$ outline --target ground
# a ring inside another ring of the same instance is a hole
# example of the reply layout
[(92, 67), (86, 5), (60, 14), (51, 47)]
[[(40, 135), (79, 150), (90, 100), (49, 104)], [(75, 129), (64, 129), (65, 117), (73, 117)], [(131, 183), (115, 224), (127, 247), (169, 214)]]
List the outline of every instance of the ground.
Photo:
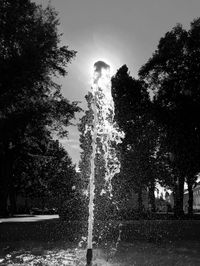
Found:
[[(148, 221), (143, 220), (137, 221), (122, 222), (121, 228), (121, 241), (117, 241), (119, 223), (112, 223), (109, 232), (104, 232), (103, 240), (94, 251), (94, 265), (103, 266), (118, 266), (149, 265), (155, 266), (170, 265), (191, 266), (200, 265), (200, 221), (161, 221)], [(79, 231), (81, 224), (76, 221), (71, 223), (61, 222), (58, 217), (53, 215), (44, 216), (17, 217), (5, 219), (0, 219), (0, 265), (25, 265), (29, 266), (34, 265), (39, 266), (74, 265), (85, 266), (85, 256), (86, 252), (84, 244), (82, 247), (78, 246), (81, 235)], [(111, 241), (113, 236), (114, 241)]]

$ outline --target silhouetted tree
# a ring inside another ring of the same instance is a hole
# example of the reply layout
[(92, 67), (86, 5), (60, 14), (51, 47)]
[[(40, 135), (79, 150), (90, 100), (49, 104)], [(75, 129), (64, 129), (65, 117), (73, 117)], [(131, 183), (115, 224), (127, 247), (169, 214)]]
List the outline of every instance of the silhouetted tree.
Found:
[(33, 155), (27, 154), (27, 156), (23, 155), (21, 158), (19, 157), (14, 166), (14, 186), (16, 187), (16, 191), (18, 195), (22, 195), (26, 200), (28, 205), (27, 208), (33, 207), (30, 205), (34, 205), (37, 207), (53, 207), (59, 208), (62, 204), (63, 201), (70, 200), (74, 193), (75, 189), (77, 186), (77, 175), (75, 169), (75, 167), (72, 163), (71, 159), (68, 154), (62, 146), (60, 146), (59, 142), (51, 140), (42, 155)]
[(51, 139), (51, 133), (53, 132), (63, 136), (67, 134), (66, 128), (69, 124), (70, 119), (74, 117), (74, 113), (79, 110), (76, 103), (69, 103), (62, 95), (60, 91), (60, 86), (53, 81), (53, 77), (57, 75), (65, 76), (67, 72), (65, 67), (75, 55), (75, 51), (70, 51), (66, 46), (59, 46), (60, 40), (60, 35), (57, 28), (59, 24), (57, 14), (53, 8), (49, 6), (44, 9), (29, 0), (2, 0), (0, 3), (0, 103), (1, 107), (0, 116), (0, 145), (1, 149), (0, 156), (0, 215), (6, 215), (7, 202), (8, 196), (13, 194), (14, 175), (13, 171), (13, 167), (17, 160), (25, 151), (39, 154), (43, 154), (43, 148), (47, 142)]
[[(200, 122), (198, 114), (200, 109), (199, 99), (200, 91), (200, 80), (199, 75), (200, 65), (199, 61), (200, 57), (199, 46), (200, 48), (200, 19), (196, 19), (191, 24), (189, 31), (184, 30), (179, 24), (170, 31), (166, 33), (164, 37), (160, 39), (158, 47), (152, 56), (144, 66), (140, 69), (139, 74), (141, 78), (147, 82), (150, 89), (154, 90), (155, 94), (154, 101), (156, 117), (165, 133), (165, 138), (164, 143), (166, 152), (172, 155), (173, 159), (170, 163), (176, 176), (175, 180), (176, 186), (175, 192), (177, 205), (174, 213), (179, 217), (183, 212), (183, 191), (185, 178), (189, 179), (189, 182), (194, 184), (196, 174), (199, 170), (200, 134)], [(192, 207), (190, 197), (190, 208)]]
[(156, 147), (157, 135), (157, 131), (151, 115), (151, 104), (145, 83), (135, 79), (130, 76), (127, 66), (125, 65), (120, 68), (112, 79), (112, 93), (115, 105), (115, 118), (121, 130), (123, 130), (125, 134), (125, 138), (122, 144), (122, 167), (120, 175), (120, 179), (125, 179), (126, 186), (130, 193), (133, 191), (138, 194), (138, 208), (141, 213), (143, 208), (142, 197), (142, 191), (149, 189), (150, 193), (150, 201), (153, 211), (155, 211), (155, 200), (154, 193), (156, 176), (155, 175), (154, 163), (155, 159), (154, 156)]

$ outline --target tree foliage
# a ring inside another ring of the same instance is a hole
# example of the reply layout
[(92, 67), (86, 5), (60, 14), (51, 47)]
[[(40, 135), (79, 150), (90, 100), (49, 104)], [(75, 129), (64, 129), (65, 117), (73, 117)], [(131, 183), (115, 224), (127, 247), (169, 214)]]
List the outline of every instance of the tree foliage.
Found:
[(170, 31), (165, 34), (160, 40), (157, 49), (145, 65), (140, 69), (139, 74), (142, 80), (145, 80), (150, 88), (155, 92), (154, 102), (155, 110), (155, 117), (164, 131), (164, 142), (161, 143), (166, 147), (162, 150), (167, 154), (172, 154), (171, 166), (174, 170), (178, 179), (179, 187), (179, 202), (178, 212), (182, 212), (183, 185), (186, 177), (192, 182), (196, 181), (194, 177), (199, 171), (200, 139), (200, 122), (198, 114), (200, 109), (199, 98), (200, 93), (199, 80), (200, 82), (199, 74), (200, 66), (199, 62), (200, 56), (199, 48), (200, 40), (200, 20), (196, 19), (191, 24), (189, 31), (184, 30), (180, 24), (179, 24)]
[(75, 169), (75, 167), (72, 163), (71, 159), (68, 154), (62, 146), (60, 146), (58, 141), (51, 140), (46, 147), (46, 149), (43, 153), (38, 155), (28, 154), (22, 156), (17, 159), (13, 167), (14, 169), (13, 174), (15, 178), (14, 179), (15, 193), (22, 196), (26, 199), (28, 204), (27, 208), (36, 207), (42, 207), (40, 208), (50, 207), (59, 208), (63, 201), (70, 200), (73, 195), (73, 186), (75, 191), (77, 180), (77, 175)]
[(61, 36), (58, 32), (59, 19), (56, 11), (50, 6), (44, 9), (29, 0), (19, 0), (15, 1), (7, 0), (0, 1), (0, 103), (1, 107), (0, 116), (0, 143), (1, 151), (0, 156), (1, 172), (0, 177), (2, 201), (0, 205), (1, 213), (5, 215), (7, 198), (13, 185), (13, 167), (17, 160), (27, 153), (40, 154), (44, 153), (46, 144), (52, 139), (52, 133), (61, 136), (67, 136), (66, 126), (70, 124), (70, 119), (74, 117), (75, 112), (81, 110), (77, 107), (77, 103), (71, 103), (61, 95), (61, 86), (54, 82), (54, 77), (60, 75), (64, 76), (67, 74), (66, 67), (68, 63), (70, 63), (76, 52), (65, 46), (60, 46), (60, 40)]
[(154, 165), (154, 156), (156, 145), (156, 141), (157, 131), (155, 130), (155, 126), (151, 116), (151, 105), (148, 93), (144, 82), (135, 79), (130, 76), (127, 66), (123, 65), (117, 72), (112, 81), (112, 93), (115, 105), (115, 118), (121, 130), (123, 130), (125, 134), (125, 138), (122, 144), (122, 167), (120, 177), (120, 179), (125, 180), (125, 188), (124, 194), (126, 195), (129, 189), (129, 196), (132, 191), (138, 194), (138, 206), (141, 212), (142, 208), (142, 191), (147, 189), (147, 187), (155, 186), (155, 173), (153, 165)]

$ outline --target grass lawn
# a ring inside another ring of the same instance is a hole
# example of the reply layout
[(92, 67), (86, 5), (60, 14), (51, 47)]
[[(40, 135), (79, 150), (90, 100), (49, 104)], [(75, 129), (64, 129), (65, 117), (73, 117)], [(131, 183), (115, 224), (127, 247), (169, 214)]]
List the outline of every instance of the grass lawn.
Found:
[[(157, 266), (162, 265), (192, 265), (200, 265), (200, 221), (196, 220), (185, 220), (181, 221), (175, 220), (143, 220), (139, 221), (127, 221), (122, 223), (121, 228), (121, 241), (116, 245), (119, 234), (119, 222), (111, 222), (107, 230), (101, 231), (96, 229), (97, 235), (100, 231), (104, 233), (101, 234), (102, 239), (94, 251), (94, 265), (111, 266), (153, 265)], [(86, 233), (86, 225), (76, 221), (71, 223), (62, 222), (58, 219), (52, 220), (41, 220), (29, 222), (4, 222), (0, 223), (0, 265), (46, 265), (85, 265), (85, 256), (86, 252), (84, 246), (81, 249), (77, 246), (82, 235)], [(98, 228), (103, 228), (101, 221)]]

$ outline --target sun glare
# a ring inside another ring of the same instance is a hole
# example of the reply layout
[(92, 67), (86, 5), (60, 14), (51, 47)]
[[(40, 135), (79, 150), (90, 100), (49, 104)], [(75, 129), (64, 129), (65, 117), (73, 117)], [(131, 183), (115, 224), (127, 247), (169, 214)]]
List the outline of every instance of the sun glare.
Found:
[(90, 84), (94, 83), (93, 82), (94, 68), (94, 64), (99, 61), (102, 61), (109, 65), (110, 67), (109, 71), (110, 75), (111, 76), (112, 76), (116, 73), (117, 69), (115, 65), (113, 64), (112, 60), (107, 57), (95, 56), (93, 57), (91, 57), (90, 61), (89, 59), (89, 64), (90, 80)]

